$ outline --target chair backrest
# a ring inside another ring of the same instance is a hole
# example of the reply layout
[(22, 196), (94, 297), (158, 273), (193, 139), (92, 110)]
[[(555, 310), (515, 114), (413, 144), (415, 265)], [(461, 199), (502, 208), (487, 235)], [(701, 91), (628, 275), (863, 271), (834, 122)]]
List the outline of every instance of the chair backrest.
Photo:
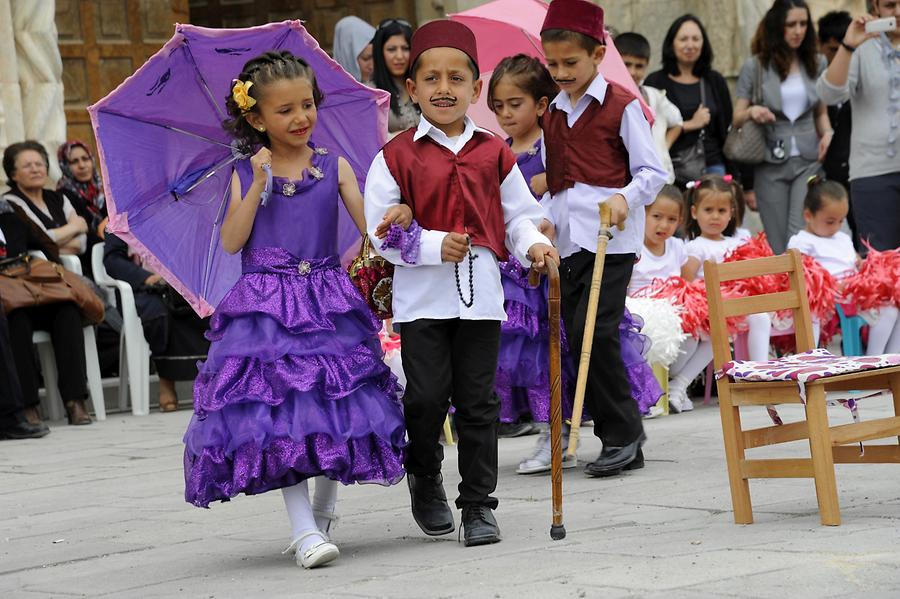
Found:
[(108, 284), (112, 282), (112, 278), (107, 274), (103, 261), (105, 242), (100, 242), (95, 244), (92, 248), (91, 262), (95, 280), (99, 284)]
[[(794, 334), (797, 351), (804, 352), (813, 349), (813, 335), (801, 253), (794, 248), (782, 255), (720, 264), (709, 261), (704, 262), (705, 283), (708, 295), (710, 327), (716, 369), (732, 359), (726, 319), (730, 317), (792, 309), (794, 324)], [(722, 282), (776, 274), (788, 274), (789, 286), (787, 291), (737, 298), (723, 298), (721, 288)]]

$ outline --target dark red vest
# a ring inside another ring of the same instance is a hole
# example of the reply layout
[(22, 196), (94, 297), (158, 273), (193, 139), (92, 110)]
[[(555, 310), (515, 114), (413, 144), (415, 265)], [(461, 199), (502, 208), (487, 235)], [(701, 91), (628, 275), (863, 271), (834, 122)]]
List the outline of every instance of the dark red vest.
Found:
[(577, 182), (599, 187), (618, 189), (626, 186), (631, 180), (628, 151), (619, 134), (625, 107), (636, 98), (622, 86), (609, 82), (603, 103), (592, 100), (571, 129), (568, 125), (566, 112), (555, 108), (546, 112), (542, 120), (546, 151), (546, 171), (549, 190), (554, 195), (573, 186)]
[(505, 224), (500, 195), (500, 186), (516, 163), (516, 158), (506, 143), (490, 133), (476, 131), (471, 139), (457, 155), (427, 136), (412, 141), (417, 129), (410, 129), (395, 137), (384, 146), (383, 151), (386, 165), (401, 189), (401, 201), (410, 206), (419, 225), (426, 229), (470, 234), (472, 244), (489, 248), (502, 261), (507, 260)]

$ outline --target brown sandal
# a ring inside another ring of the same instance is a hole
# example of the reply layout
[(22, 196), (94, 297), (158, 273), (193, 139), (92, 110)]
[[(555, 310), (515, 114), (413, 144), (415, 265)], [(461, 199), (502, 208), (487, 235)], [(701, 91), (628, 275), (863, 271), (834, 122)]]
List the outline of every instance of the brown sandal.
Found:
[(160, 395), (159, 406), (160, 412), (175, 412), (178, 408), (178, 400), (177, 396), (167, 395), (166, 396)]
[(92, 423), (92, 419), (86, 409), (84, 400), (80, 400), (76, 401), (69, 401), (65, 403), (65, 406), (67, 414), (68, 424), (73, 425), (87, 425)]

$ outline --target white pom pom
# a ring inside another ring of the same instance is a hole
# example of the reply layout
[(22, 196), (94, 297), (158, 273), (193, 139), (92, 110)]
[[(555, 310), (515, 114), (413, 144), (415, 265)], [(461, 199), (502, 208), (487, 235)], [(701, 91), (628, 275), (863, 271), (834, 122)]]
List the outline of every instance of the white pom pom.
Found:
[(660, 364), (667, 367), (673, 363), (678, 356), (682, 341), (689, 336), (682, 329), (679, 307), (663, 299), (627, 297), (626, 306), (630, 312), (641, 317), (644, 322), (641, 332), (651, 340), (652, 346), (645, 356), (649, 364)]

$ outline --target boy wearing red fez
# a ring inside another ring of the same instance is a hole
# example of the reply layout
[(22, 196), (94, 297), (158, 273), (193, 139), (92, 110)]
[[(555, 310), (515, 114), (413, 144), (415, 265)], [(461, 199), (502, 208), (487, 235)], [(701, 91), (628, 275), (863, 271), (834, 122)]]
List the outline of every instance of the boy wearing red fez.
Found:
[[(481, 92), (474, 35), (465, 25), (447, 20), (431, 22), (418, 29), (411, 41), (409, 94), (423, 112), (418, 126), (394, 137), (376, 157), (366, 178), (365, 207), (368, 233), (382, 255), (396, 265), (393, 281), (393, 314), (402, 334), (401, 358), (408, 382), (403, 400), (409, 440), (406, 465), (413, 517), (428, 536), (451, 533), (456, 527), (442, 484), (440, 432), (452, 398), (457, 432), (461, 481), (456, 506), (461, 509), (466, 546), (499, 542), (500, 534), (493, 512), (499, 502), (492, 496), (497, 482), (497, 427), (499, 402), (493, 392), (502, 320), (506, 320), (498, 262), (511, 254), (542, 269), (546, 260), (558, 261), (558, 254), (538, 228), (544, 216), (517, 167), (515, 156), (503, 140), (476, 126), (465, 113)], [(416, 220), (406, 233), (391, 224), (392, 215), (408, 207)]]
[(556, 0), (550, 4), (541, 33), (548, 69), (561, 90), (544, 115), (543, 127), (547, 180), (552, 199), (546, 204), (557, 231), (557, 246), (562, 257), (561, 278), (562, 311), (575, 364), (580, 354), (600, 222), (598, 204), (605, 201), (611, 209), (613, 225), (624, 223), (624, 231), (614, 230), (614, 238), (609, 242), (604, 268), (585, 398), (585, 408), (594, 418), (594, 434), (603, 441), (602, 453), (584, 469), (589, 476), (608, 476), (643, 467), (642, 443), (645, 439), (640, 411), (633, 398), (622, 359), (618, 328), (623, 317), (627, 284), (644, 238), (644, 206), (653, 202), (667, 175), (657, 156), (649, 125), (636, 98), (624, 88), (606, 80), (596, 71), (606, 52), (602, 8), (584, 0)]

